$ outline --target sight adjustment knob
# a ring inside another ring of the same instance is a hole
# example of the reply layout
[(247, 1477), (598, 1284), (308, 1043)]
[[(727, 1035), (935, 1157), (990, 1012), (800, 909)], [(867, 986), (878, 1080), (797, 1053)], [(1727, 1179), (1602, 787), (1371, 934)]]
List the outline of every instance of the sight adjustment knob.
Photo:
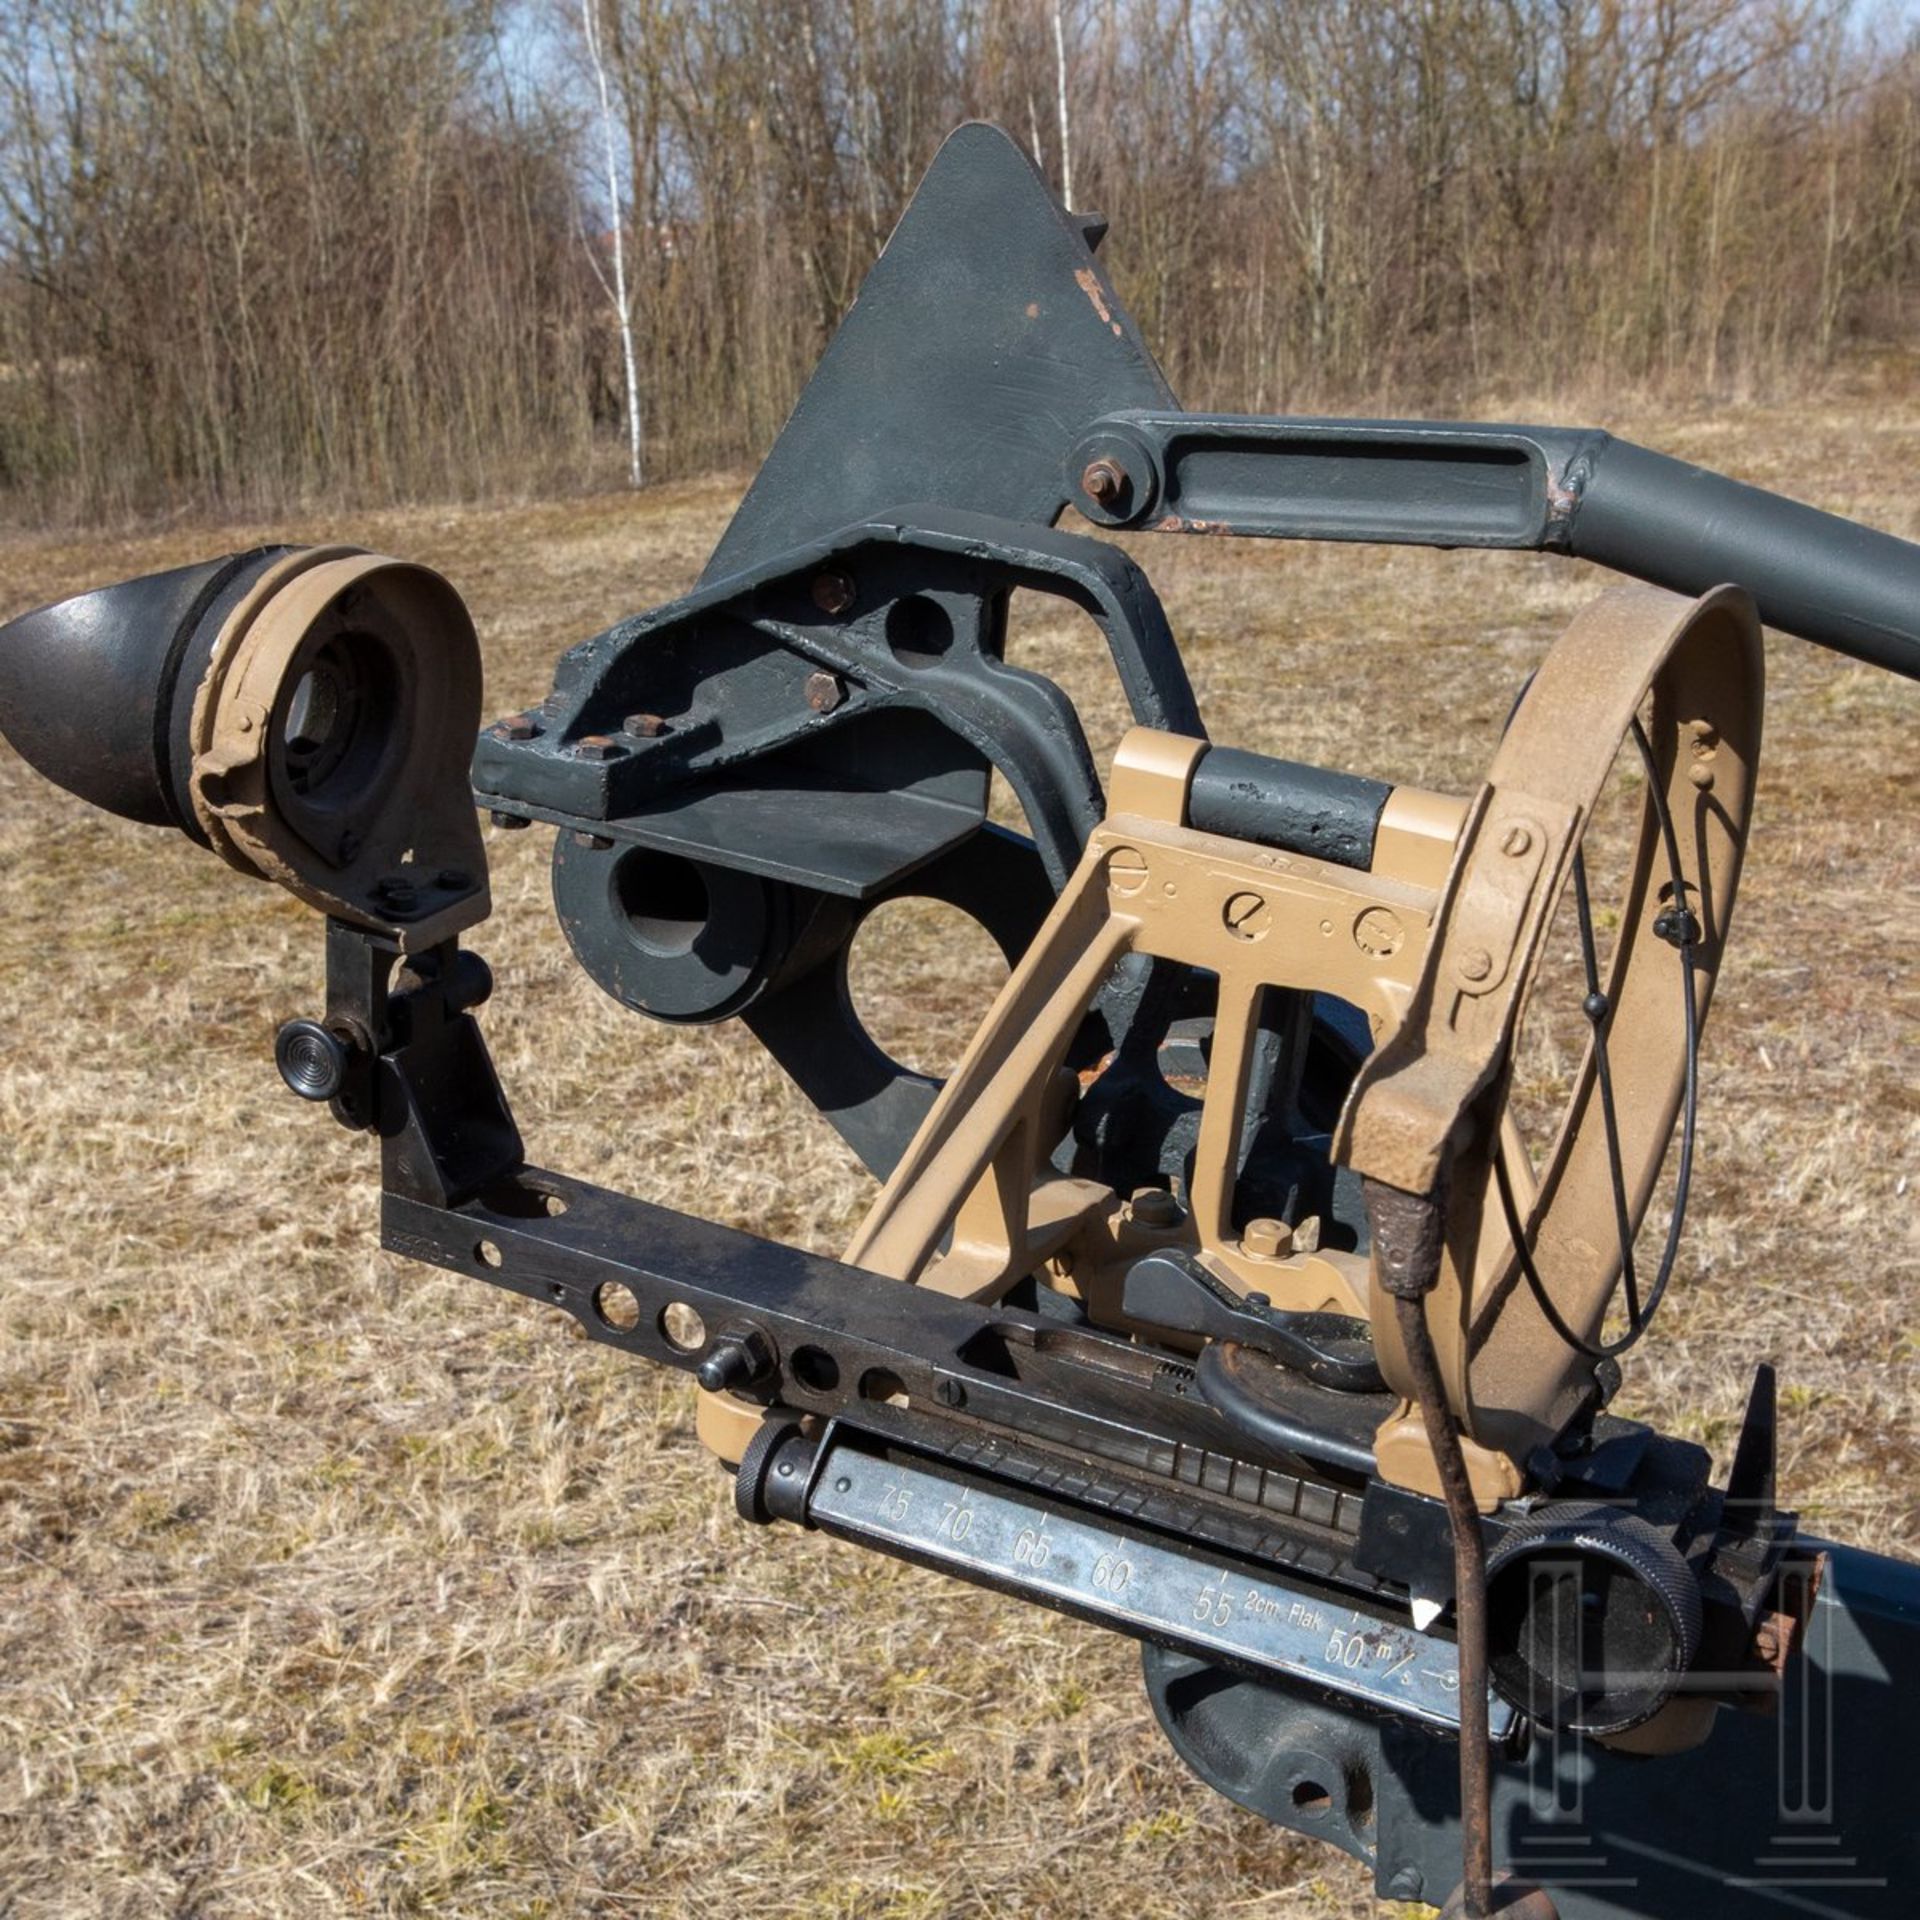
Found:
[(1637, 1515), (1570, 1502), (1546, 1508), (1506, 1537), (1489, 1555), (1487, 1578), (1489, 1670), (1496, 1692), (1538, 1722), (1594, 1736), (1623, 1732), (1648, 1720), (1674, 1695), (1699, 1651), (1704, 1609), (1699, 1582), (1670, 1536)]
[(296, 1018), (281, 1025), (275, 1039), (275, 1063), (286, 1086), (300, 1098), (317, 1103), (331, 1101), (342, 1094), (355, 1062), (355, 1050), (349, 1041), (317, 1021)]

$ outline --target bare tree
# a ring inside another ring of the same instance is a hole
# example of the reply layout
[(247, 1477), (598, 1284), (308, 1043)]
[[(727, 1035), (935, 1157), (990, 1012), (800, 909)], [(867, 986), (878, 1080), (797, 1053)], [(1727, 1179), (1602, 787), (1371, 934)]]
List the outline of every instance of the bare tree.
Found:
[(598, 0), (581, 0), (582, 31), (598, 98), (598, 114), (603, 149), (613, 277), (609, 286), (590, 248), (589, 257), (611, 301), (620, 340), (625, 386), (629, 483), (636, 489), (643, 485), (642, 430), (639, 381), (626, 268), (625, 221), (618, 166), (615, 119), (605, 60), (602, 54)]

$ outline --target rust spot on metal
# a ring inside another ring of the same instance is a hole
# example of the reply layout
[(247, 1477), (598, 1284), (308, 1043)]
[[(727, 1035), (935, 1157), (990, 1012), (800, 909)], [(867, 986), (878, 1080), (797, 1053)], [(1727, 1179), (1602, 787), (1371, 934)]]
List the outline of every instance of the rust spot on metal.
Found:
[(1100, 321), (1113, 327), (1116, 332), (1120, 330), (1115, 322), (1096, 273), (1090, 267), (1076, 270), (1074, 277), (1089, 300)]
[(852, 607), (856, 596), (855, 583), (849, 574), (840, 570), (827, 570), (816, 576), (811, 583), (810, 596), (818, 609), (831, 616), (843, 615)]
[(826, 670), (819, 670), (810, 674), (805, 684), (804, 695), (807, 704), (813, 711), (823, 714), (831, 713), (841, 705), (846, 696), (845, 683), (835, 674)]
[(1783, 1679), (1787, 1665), (1803, 1641), (1816, 1599), (1827, 1572), (1828, 1556), (1819, 1553), (1806, 1560), (1793, 1560), (1783, 1571), (1776, 1588), (1777, 1606), (1761, 1613), (1755, 1623), (1750, 1649), (1754, 1661)]

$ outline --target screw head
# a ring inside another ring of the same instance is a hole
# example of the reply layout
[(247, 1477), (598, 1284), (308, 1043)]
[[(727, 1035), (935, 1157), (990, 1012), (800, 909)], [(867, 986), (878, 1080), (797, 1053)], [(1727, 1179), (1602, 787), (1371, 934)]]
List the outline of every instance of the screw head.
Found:
[(1462, 978), (1470, 982), (1483, 982), (1492, 975), (1494, 964), (1492, 956), (1485, 948), (1475, 947), (1463, 952), (1458, 963), (1458, 970)]
[(1129, 896), (1138, 893), (1149, 879), (1149, 868), (1145, 856), (1137, 849), (1130, 846), (1119, 846), (1108, 854), (1106, 865), (1109, 884), (1116, 893)]
[(1251, 940), (1259, 938), (1268, 930), (1271, 917), (1268, 903), (1263, 895), (1249, 890), (1233, 894), (1224, 905), (1222, 916), (1227, 930), (1238, 939)]
[(949, 1377), (941, 1377), (935, 1385), (935, 1398), (943, 1406), (956, 1409), (966, 1405), (966, 1391), (962, 1381)]
[(1515, 822), (1506, 829), (1500, 841), (1500, 851), (1510, 858), (1518, 858), (1525, 855), (1534, 844), (1530, 830), (1523, 824)]
[(403, 915), (415, 911), (418, 905), (418, 890), (413, 880), (404, 875), (389, 875), (382, 878), (375, 887), (376, 897), (393, 913)]
[(1081, 474), (1081, 488), (1088, 498), (1105, 511), (1112, 512), (1118, 510), (1129, 488), (1130, 478), (1125, 467), (1111, 457), (1102, 456), (1088, 463)]
[(603, 734), (588, 734), (574, 742), (571, 750), (576, 757), (594, 762), (605, 762), (617, 758), (621, 750), (612, 738)]
[(622, 729), (630, 738), (649, 739), (659, 737), (667, 731), (667, 723), (661, 715), (650, 713), (637, 713), (626, 716)]
[(845, 614), (853, 605), (856, 595), (855, 582), (849, 574), (841, 570), (828, 569), (815, 576), (810, 587), (810, 596), (815, 606), (822, 612), (835, 617)]
[(825, 669), (810, 674), (805, 683), (804, 694), (807, 705), (817, 713), (826, 714), (836, 710), (846, 698), (845, 683), (835, 674)]
[(510, 741), (526, 741), (537, 737), (539, 729), (531, 714), (523, 711), (505, 716), (495, 724), (493, 731), (499, 736)]

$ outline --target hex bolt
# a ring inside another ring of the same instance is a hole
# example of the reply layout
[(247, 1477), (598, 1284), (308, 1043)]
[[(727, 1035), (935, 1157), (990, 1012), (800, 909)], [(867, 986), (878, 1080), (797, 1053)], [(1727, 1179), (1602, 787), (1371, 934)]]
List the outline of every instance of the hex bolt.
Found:
[(652, 713), (635, 713), (627, 716), (623, 723), (623, 730), (628, 736), (638, 739), (650, 739), (659, 737), (668, 731), (667, 724), (662, 716)]
[(723, 1328), (714, 1338), (695, 1371), (700, 1387), (715, 1393), (754, 1387), (766, 1379), (773, 1369), (776, 1360), (770, 1340), (760, 1329), (749, 1325)]
[(1391, 1898), (1406, 1901), (1416, 1901), (1421, 1899), (1425, 1886), (1423, 1872), (1416, 1866), (1408, 1865), (1401, 1868), (1391, 1877), (1386, 1890)]
[(1242, 1233), (1242, 1247), (1247, 1254), (1260, 1259), (1282, 1259), (1292, 1253), (1294, 1245), (1293, 1228), (1286, 1221), (1262, 1216), (1248, 1222)]
[(510, 813), (500, 809), (492, 809), (490, 813), (490, 822), (497, 829), (503, 831), (514, 831), (528, 829), (532, 824), (531, 818)]
[(1517, 858), (1524, 856), (1533, 846), (1532, 834), (1524, 824), (1515, 822), (1506, 829), (1500, 841), (1500, 851), (1508, 857)]
[(576, 757), (597, 762), (606, 762), (618, 757), (622, 750), (611, 737), (601, 734), (590, 734), (581, 737), (574, 743), (571, 750)]
[(1493, 973), (1494, 964), (1492, 955), (1483, 947), (1472, 947), (1463, 952), (1458, 962), (1458, 970), (1461, 977), (1467, 981), (1476, 983), (1486, 981)]
[(526, 741), (538, 737), (539, 729), (531, 714), (523, 711), (505, 716), (496, 723), (494, 730), (500, 737), (510, 741)]
[(1104, 511), (1117, 512), (1131, 482), (1126, 468), (1113, 458), (1102, 456), (1088, 463), (1081, 474), (1081, 487), (1089, 499)]
[(1185, 1213), (1177, 1198), (1167, 1189), (1156, 1187), (1142, 1187), (1132, 1195), (1130, 1205), (1131, 1217), (1136, 1223), (1153, 1228), (1167, 1228), (1179, 1225)]
[(393, 912), (403, 914), (413, 912), (418, 904), (418, 893), (414, 882), (405, 875), (390, 875), (382, 878), (375, 887), (376, 897)]
[(819, 670), (810, 674), (805, 683), (804, 694), (807, 705), (814, 711), (824, 715), (832, 712), (840, 706), (846, 697), (846, 686), (838, 675), (826, 670)]
[(829, 569), (815, 576), (810, 585), (810, 596), (815, 606), (822, 612), (831, 616), (842, 616), (853, 606), (856, 595), (855, 584), (852, 577), (844, 571)]

